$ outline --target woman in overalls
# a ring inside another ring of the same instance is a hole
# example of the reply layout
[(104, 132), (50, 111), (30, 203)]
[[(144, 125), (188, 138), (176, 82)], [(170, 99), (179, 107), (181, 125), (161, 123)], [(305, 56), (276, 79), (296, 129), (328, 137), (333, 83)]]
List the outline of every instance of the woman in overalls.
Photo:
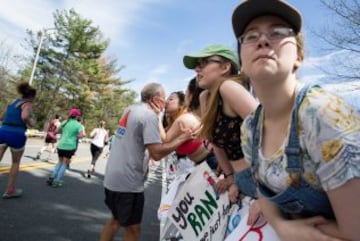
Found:
[(337, 96), (326, 91), (319, 86), (305, 87), (297, 81), (296, 72), (303, 60), (303, 40), (301, 32), (301, 15), (297, 10), (283, 1), (275, 0), (248, 0), (240, 4), (235, 10), (232, 17), (233, 30), (238, 41), (242, 70), (249, 78), (261, 105), (256, 112), (246, 118), (242, 126), (242, 146), (245, 158), (251, 164), (258, 191), (260, 207), (264, 215), (282, 240), (290, 241), (297, 240), (359, 240), (360, 234), (360, 118), (354, 109)]

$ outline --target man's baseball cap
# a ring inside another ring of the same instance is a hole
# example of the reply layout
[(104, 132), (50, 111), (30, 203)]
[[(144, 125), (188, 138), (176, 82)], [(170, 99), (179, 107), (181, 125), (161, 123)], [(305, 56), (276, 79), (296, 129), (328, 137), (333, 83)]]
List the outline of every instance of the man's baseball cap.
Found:
[(238, 58), (234, 51), (233, 51), (228, 47), (224, 45), (216, 44), (211, 44), (213, 45), (209, 45), (203, 49), (198, 52), (186, 55), (183, 58), (183, 62), (186, 68), (191, 69), (195, 69), (197, 65), (200, 58), (204, 58), (216, 55), (221, 56), (229, 60), (238, 68), (239, 68)]
[(232, 20), (233, 30), (237, 38), (243, 34), (246, 27), (254, 18), (265, 15), (273, 15), (277, 16), (281, 18), (289, 24), (293, 29), (295, 33), (301, 32), (302, 20), (301, 15), (297, 9), (288, 4), (284, 1), (280, 0), (245, 0), (235, 8), (232, 16)]

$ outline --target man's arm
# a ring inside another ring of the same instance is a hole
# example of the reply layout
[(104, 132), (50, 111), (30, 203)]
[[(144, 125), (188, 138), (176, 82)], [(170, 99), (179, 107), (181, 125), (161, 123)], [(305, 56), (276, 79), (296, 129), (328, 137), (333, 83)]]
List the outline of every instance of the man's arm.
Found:
[(189, 130), (184, 132), (176, 138), (175, 137), (172, 141), (165, 143), (157, 143), (145, 145), (149, 152), (150, 156), (150, 157), (156, 161), (158, 161), (164, 157), (172, 152), (179, 146), (184, 142), (189, 139), (191, 139), (191, 130)]

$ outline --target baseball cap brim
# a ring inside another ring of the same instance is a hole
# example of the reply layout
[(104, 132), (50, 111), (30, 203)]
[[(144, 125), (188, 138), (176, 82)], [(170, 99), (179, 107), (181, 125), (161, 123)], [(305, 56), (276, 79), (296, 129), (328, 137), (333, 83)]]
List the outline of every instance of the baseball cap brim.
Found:
[(199, 53), (197, 54), (185, 55), (183, 59), (184, 66), (189, 69), (195, 69), (198, 63), (198, 61), (200, 58), (204, 58), (212, 56), (211, 54), (203, 54)]
[(198, 64), (199, 59), (201, 58), (205, 58), (216, 55), (221, 56), (229, 60), (238, 68), (238, 60), (237, 56), (234, 51), (233, 51), (229, 48), (227, 46), (219, 44), (211, 44), (213, 45), (209, 45), (203, 49), (198, 52), (190, 54), (185, 55), (183, 58), (183, 62), (185, 67), (189, 69), (195, 69)]
[(296, 33), (300, 32), (302, 24), (302, 20), (301, 15), (298, 10), (283, 1), (279, 0), (247, 0), (237, 6), (233, 13), (232, 18), (233, 31), (234, 31), (236, 38), (243, 34), (246, 27), (254, 18), (265, 15), (274, 15), (279, 17), (291, 25), (293, 29)]

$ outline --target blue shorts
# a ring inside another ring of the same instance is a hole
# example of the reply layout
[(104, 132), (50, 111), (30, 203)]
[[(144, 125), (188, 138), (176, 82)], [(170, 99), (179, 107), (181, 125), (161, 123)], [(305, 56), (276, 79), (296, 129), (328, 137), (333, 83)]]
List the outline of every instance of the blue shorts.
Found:
[(0, 128), (0, 145), (4, 145), (8, 146), (13, 149), (19, 150), (23, 150), (25, 146), (26, 141), (26, 137), (25, 132), (15, 131), (6, 130), (2, 128)]

